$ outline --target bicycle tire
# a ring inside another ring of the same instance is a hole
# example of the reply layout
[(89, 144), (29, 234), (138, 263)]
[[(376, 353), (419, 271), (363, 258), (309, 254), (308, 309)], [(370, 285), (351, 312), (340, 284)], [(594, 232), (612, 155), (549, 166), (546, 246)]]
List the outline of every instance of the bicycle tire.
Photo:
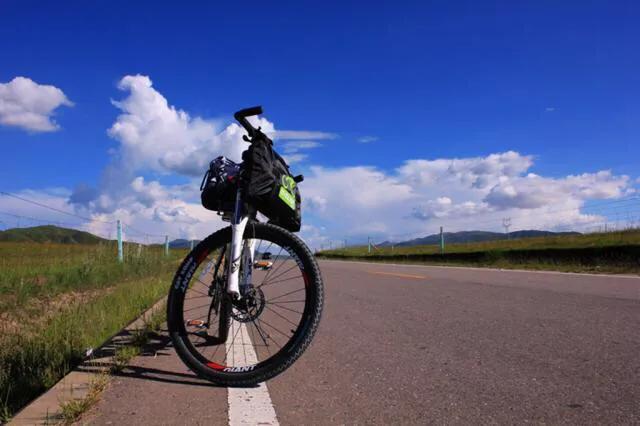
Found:
[(275, 243), (286, 249), (301, 271), (301, 275), (304, 279), (305, 303), (301, 318), (297, 328), (287, 343), (274, 355), (256, 364), (246, 372), (241, 368), (228, 367), (211, 362), (199, 352), (189, 338), (185, 325), (186, 318), (184, 312), (185, 296), (197, 269), (203, 263), (207, 256), (231, 241), (231, 227), (226, 227), (212, 234), (197, 245), (186, 257), (176, 272), (169, 294), (167, 306), (167, 318), (169, 333), (175, 349), (182, 361), (197, 375), (216, 384), (227, 386), (250, 386), (267, 380), (281, 373), (293, 364), (309, 346), (318, 328), (324, 303), (323, 282), (318, 264), (310, 250), (298, 236), (282, 228), (271, 224), (255, 222), (248, 224), (245, 230), (244, 239), (252, 238)]

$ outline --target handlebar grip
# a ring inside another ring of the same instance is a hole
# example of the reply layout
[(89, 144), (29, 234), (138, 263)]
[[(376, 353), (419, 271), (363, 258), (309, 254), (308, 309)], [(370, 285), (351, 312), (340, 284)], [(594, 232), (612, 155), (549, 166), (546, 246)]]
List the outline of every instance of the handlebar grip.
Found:
[(263, 113), (262, 107), (260, 106), (257, 106), (248, 108), (235, 112), (234, 117), (238, 120), (243, 117), (253, 116), (255, 115), (259, 115)]

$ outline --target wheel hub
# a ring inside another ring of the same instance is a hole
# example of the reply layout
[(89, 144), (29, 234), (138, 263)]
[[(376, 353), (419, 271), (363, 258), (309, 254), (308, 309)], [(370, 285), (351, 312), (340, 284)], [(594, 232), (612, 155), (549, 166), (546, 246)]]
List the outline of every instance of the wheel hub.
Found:
[(246, 322), (253, 321), (258, 318), (264, 309), (265, 303), (265, 297), (263, 291), (259, 288), (254, 288), (252, 287), (244, 296), (237, 300), (233, 301), (233, 308), (231, 311), (232, 318), (239, 322)]

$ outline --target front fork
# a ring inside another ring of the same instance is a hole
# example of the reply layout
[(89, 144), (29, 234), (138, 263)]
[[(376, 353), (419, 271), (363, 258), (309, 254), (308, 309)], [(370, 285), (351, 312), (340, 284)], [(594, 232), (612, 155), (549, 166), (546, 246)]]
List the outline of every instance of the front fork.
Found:
[[(255, 240), (251, 239), (247, 239), (243, 245), (243, 237), (246, 226), (249, 220), (249, 215), (243, 211), (242, 192), (238, 188), (231, 227), (232, 231), (232, 236), (230, 253), (230, 257), (227, 286), (227, 293), (236, 299), (243, 296), (251, 284), (252, 273), (254, 261)], [(240, 277), (240, 266), (243, 265), (242, 275)]]

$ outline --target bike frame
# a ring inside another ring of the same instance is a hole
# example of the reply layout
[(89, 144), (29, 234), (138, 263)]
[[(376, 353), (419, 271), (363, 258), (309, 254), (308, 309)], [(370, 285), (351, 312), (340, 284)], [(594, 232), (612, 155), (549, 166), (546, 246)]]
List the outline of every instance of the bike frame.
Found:
[[(252, 272), (254, 261), (255, 240), (251, 239), (247, 239), (243, 245), (243, 235), (251, 216), (245, 212), (243, 206), (242, 191), (238, 187), (233, 215), (231, 220), (232, 240), (231, 238), (230, 257), (227, 285), (227, 293), (233, 297), (238, 298), (244, 295), (245, 290), (251, 284)], [(240, 283), (240, 265), (244, 265), (242, 276), (242, 282)]]

